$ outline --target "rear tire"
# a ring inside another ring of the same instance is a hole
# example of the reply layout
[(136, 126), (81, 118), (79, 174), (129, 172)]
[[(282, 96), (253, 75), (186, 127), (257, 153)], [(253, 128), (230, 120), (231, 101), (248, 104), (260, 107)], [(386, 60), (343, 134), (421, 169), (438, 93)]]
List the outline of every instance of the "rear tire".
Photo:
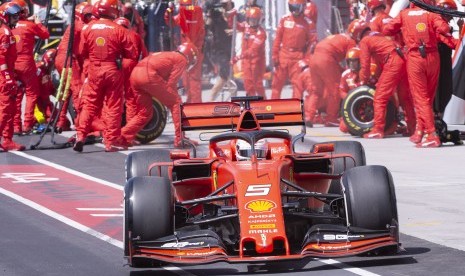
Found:
[[(374, 124), (374, 111), (373, 100), (375, 91), (373, 88), (364, 85), (351, 90), (345, 99), (343, 100), (341, 110), (342, 117), (347, 127), (350, 134), (356, 136), (361, 136), (371, 130)], [(385, 130), (389, 130), (392, 124), (397, 124), (397, 110), (394, 103), (391, 99), (387, 104), (385, 122), (386, 120)]]
[(373, 230), (387, 230), (389, 225), (397, 224), (398, 220), (395, 191), (391, 174), (388, 169), (383, 166), (363, 166), (350, 169), (342, 176), (342, 183), (344, 187), (347, 203), (347, 207), (346, 212), (350, 223), (352, 227), (358, 227)]
[[(360, 142), (354, 141), (331, 141), (325, 143), (330, 143), (334, 144), (334, 154), (347, 154), (352, 155), (355, 161), (355, 165), (352, 159), (347, 159), (345, 169), (346, 171), (351, 168), (359, 166), (366, 166), (366, 161), (365, 152), (363, 146)], [(342, 194), (342, 188), (340, 179), (333, 179), (331, 183), (328, 193), (338, 194)], [(344, 172), (344, 159), (340, 158), (334, 159), (333, 168), (333, 174), (340, 174)], [(313, 147), (311, 152), (315, 152), (314, 151)]]
[[(165, 149), (153, 149), (151, 150), (139, 151), (130, 153), (126, 158), (125, 164), (126, 172), (126, 181), (133, 177), (149, 176), (148, 168), (152, 163), (159, 162), (170, 162), (170, 151)], [(168, 171), (167, 167), (162, 167), (161, 173), (160, 177), (168, 177)], [(153, 175), (158, 175), (155, 169), (151, 171)]]
[[(125, 256), (129, 256), (129, 240), (136, 238), (140, 241), (150, 241), (173, 234), (174, 228), (174, 199), (170, 182), (167, 178), (161, 177), (149, 177), (136, 177), (132, 178), (126, 183), (124, 191), (124, 252)], [(150, 260), (134, 258), (131, 262), (133, 267), (144, 267), (149, 266), (154, 263)]]
[(136, 140), (143, 144), (146, 144), (154, 140), (160, 136), (163, 132), (165, 128), (167, 120), (167, 114), (165, 106), (161, 104), (159, 100), (155, 98), (152, 98), (153, 114), (152, 118), (136, 136)]

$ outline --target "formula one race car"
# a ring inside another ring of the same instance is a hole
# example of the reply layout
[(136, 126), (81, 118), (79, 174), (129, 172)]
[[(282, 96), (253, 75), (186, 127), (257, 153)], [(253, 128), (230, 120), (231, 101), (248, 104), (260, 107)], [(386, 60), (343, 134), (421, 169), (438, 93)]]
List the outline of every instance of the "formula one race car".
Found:
[[(182, 104), (181, 109), (181, 127), (182, 131), (230, 129), (210, 138), (207, 158), (190, 157), (191, 150), (177, 150), (158, 149), (131, 153), (126, 159), (126, 182), (124, 200), (124, 253), (131, 266), (140, 267), (164, 263), (191, 264), (202, 264), (220, 261), (233, 262), (266, 262), (314, 257), (339, 257), (369, 253), (397, 252), (400, 248), (398, 218), (394, 186), (390, 172), (384, 166), (366, 166), (364, 150), (360, 143), (353, 141), (340, 141), (316, 144), (306, 152), (294, 152), (295, 144), (305, 136), (302, 101), (297, 99), (263, 100), (259, 97), (236, 97), (229, 102)], [(291, 137), (289, 129), (302, 128), (298, 135)], [(285, 132), (282, 127), (289, 127)]]

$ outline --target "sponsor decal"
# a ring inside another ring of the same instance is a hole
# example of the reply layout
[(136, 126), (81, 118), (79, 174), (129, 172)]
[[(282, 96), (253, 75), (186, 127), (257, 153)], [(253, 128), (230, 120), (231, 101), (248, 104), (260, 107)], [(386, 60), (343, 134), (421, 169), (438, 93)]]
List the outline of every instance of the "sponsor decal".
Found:
[(104, 38), (102, 37), (98, 37), (97, 39), (96, 37), (96, 42), (97, 46), (104, 46), (106, 42)]
[(282, 146), (278, 146), (280, 147), (272, 147), (271, 150), (272, 154), (278, 154), (284, 152), (286, 152), (286, 147)]
[(213, 110), (212, 115), (216, 116), (227, 115), (239, 115), (240, 113), (240, 106), (234, 105), (215, 105), (213, 108)]
[(216, 169), (214, 172), (213, 170), (213, 174), (212, 178), (213, 176), (213, 180), (214, 190), (218, 189), (217, 188), (217, 183), (218, 175)]
[(347, 249), (353, 247), (350, 245), (339, 245), (335, 246), (331, 245), (312, 245), (313, 248), (321, 250), (336, 250)]
[(197, 242), (193, 243), (189, 242), (176, 242), (172, 243), (166, 243), (161, 246), (163, 248), (182, 248), (190, 246), (201, 246), (205, 243), (203, 242)]
[(13, 40), (17, 43), (21, 41), (19, 40), (21, 40), (19, 35), (14, 35), (13, 38), (12, 42)]
[(181, 256), (206, 256), (215, 254), (215, 252), (187, 252), (181, 251), (177, 253), (176, 254), (176, 255)]
[(265, 234), (278, 233), (278, 230), (276, 229), (259, 229), (257, 230), (249, 230), (249, 234)]
[(346, 240), (359, 238), (363, 238), (365, 236), (361, 235), (355, 235), (337, 234), (338, 235), (330, 234), (325, 234), (324, 236), (323, 234), (323, 239), (328, 241), (341, 240)]
[(277, 207), (277, 204), (272, 201), (268, 200), (255, 200), (248, 202), (245, 206), (245, 208), (254, 213), (267, 212), (271, 212), (271, 210)]
[(267, 245), (266, 244), (266, 242), (267, 238), (265, 234), (260, 234), (263, 246)]
[(295, 24), (295, 22), (290, 20), (286, 20), (285, 22), (284, 20), (284, 27), (287, 28), (294, 28)]
[(276, 218), (276, 215), (274, 214), (257, 214), (255, 215), (249, 215), (248, 219), (265, 219)]
[(252, 224), (251, 226), (250, 224), (250, 229), (271, 229), (276, 228), (276, 225), (274, 224)]
[(277, 222), (276, 219), (260, 219), (256, 220), (248, 220), (248, 224), (256, 224), (271, 223), (275, 223)]
[(113, 28), (115, 27), (104, 24), (96, 24), (92, 25), (91, 29), (93, 30), (98, 29), (102, 30), (105, 29), (115, 29)]
[(246, 192), (245, 196), (264, 196), (268, 195), (270, 190), (271, 184), (259, 184), (255, 185), (249, 185)]
[(421, 23), (417, 23), (416, 26), (416, 30), (419, 32), (425, 32), (426, 30), (426, 24), (422, 22)]

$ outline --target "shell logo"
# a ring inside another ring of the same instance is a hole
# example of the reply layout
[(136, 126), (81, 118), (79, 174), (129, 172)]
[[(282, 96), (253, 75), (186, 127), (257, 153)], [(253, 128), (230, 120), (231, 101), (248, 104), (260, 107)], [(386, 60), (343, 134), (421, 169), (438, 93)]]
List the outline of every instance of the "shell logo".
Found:
[(255, 200), (248, 202), (245, 206), (245, 208), (252, 212), (269, 212), (277, 206), (273, 201), (267, 200)]
[(98, 46), (104, 46), (106, 41), (105, 40), (103, 37), (98, 37), (96, 40), (97, 47)]
[(424, 23), (420, 23), (416, 24), (416, 30), (419, 32), (425, 32), (426, 30), (426, 24)]
[(16, 42), (19, 42), (20, 40), (20, 36), (18, 35), (14, 35), (14, 38)]
[(268, 105), (267, 107), (266, 105), (266, 109), (267, 111), (271, 111), (272, 107)]

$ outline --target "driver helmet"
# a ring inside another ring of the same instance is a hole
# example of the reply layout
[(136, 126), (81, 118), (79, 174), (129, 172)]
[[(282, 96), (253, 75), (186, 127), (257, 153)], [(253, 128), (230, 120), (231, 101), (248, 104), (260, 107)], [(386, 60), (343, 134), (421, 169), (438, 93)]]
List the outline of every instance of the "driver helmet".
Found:
[(354, 47), (350, 49), (349, 50), (346, 54), (346, 62), (349, 69), (354, 72), (359, 72), (361, 68), (360, 67), (360, 50), (358, 47)]
[(262, 12), (260, 8), (256, 7), (250, 7), (246, 12), (246, 18), (249, 25), (253, 28), (257, 28), (260, 24), (260, 23), (262, 16)]
[[(253, 154), (251, 145), (247, 142), (243, 140), (238, 140), (236, 143), (236, 159), (239, 161), (250, 160)], [(255, 149), (255, 154), (258, 160), (259, 159), (265, 159), (267, 154), (268, 147), (267, 140), (263, 139), (257, 142), (256, 142), (254, 147)]]

